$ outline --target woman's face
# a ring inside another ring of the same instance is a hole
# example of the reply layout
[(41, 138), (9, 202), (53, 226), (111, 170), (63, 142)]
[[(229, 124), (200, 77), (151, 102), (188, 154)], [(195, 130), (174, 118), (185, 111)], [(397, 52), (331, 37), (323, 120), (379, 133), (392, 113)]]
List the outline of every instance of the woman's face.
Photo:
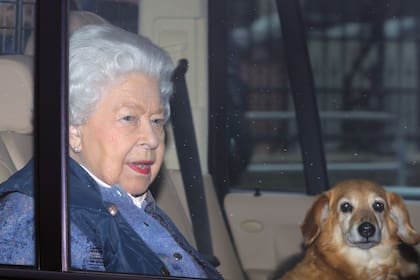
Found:
[[(87, 122), (78, 126), (70, 126), (70, 155), (101, 180), (110, 185), (119, 184), (130, 194), (137, 195), (144, 193), (159, 171), (164, 157), (164, 108), (160, 101), (159, 85), (157, 81), (140, 73), (133, 73), (126, 76), (115, 84), (108, 88)], [(81, 150), (76, 153), (73, 148)]]

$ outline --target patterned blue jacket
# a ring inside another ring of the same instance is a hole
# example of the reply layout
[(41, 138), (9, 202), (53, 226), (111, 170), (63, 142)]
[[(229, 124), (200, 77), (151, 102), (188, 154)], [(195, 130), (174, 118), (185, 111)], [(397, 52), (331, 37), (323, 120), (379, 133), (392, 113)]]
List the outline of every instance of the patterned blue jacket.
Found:
[[(125, 191), (117, 186), (107, 189), (99, 186), (93, 178), (78, 164), (74, 160), (69, 159), (69, 203), (70, 211), (71, 263), (72, 269), (117, 272), (150, 275), (167, 275), (215, 279), (223, 279), (216, 269), (210, 264), (188, 243), (169, 218), (155, 203), (151, 193), (146, 194), (145, 207), (137, 208)], [(33, 190), (33, 164), (31, 160), (25, 167), (0, 185), (0, 264), (11, 264), (34, 265), (35, 261)]]

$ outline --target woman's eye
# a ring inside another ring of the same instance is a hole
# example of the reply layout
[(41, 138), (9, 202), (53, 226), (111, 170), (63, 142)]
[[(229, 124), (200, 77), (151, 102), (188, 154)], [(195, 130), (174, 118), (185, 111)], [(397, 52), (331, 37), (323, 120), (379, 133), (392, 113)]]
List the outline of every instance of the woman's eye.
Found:
[(353, 208), (353, 207), (350, 203), (346, 202), (345, 202), (341, 204), (340, 207), (341, 212), (346, 213), (352, 212)]
[(136, 117), (131, 115), (125, 115), (127, 116), (123, 116), (122, 119), (123, 121), (128, 122), (132, 122), (136, 120)]
[(163, 126), (164, 124), (164, 119), (156, 118), (157, 119), (152, 119), (151, 122), (156, 126)]

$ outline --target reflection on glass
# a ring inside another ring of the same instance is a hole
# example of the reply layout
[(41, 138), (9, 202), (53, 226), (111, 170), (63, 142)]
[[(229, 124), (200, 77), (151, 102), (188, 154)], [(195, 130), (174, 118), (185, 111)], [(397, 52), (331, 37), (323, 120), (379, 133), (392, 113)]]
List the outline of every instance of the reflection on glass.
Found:
[(25, 265), (33, 265), (35, 261), (34, 220), (33, 198), (33, 167), (31, 159), (33, 152), (33, 94), (34, 90), (33, 81), (33, 53), (25, 53), (26, 45), (31, 45), (29, 38), (35, 31), (34, 21), (35, 7), (35, 1), (9, 1), (5, 3), (0, 3), (0, 264)]
[(346, 2), (337, 6), (335, 1), (303, 1), (303, 10), (308, 32), (308, 45), (316, 84), (330, 178), (332, 183), (350, 176), (365, 177), (377, 181), (386, 186), (418, 186), (419, 182), (418, 107), (418, 98), (420, 91), (418, 80), (418, 30), (420, 15), (415, 2), (390, 1), (371, 5), (358, 4), (349, 6)]
[[(419, 87), (418, 80), (418, 32), (420, 17), (416, 1), (393, 1), (372, 4), (360, 3), (352, 5), (344, 1), (302, 1), (302, 10), (307, 33), (307, 40), (321, 120), (330, 180), (331, 184), (348, 177), (367, 177), (386, 186), (418, 186), (419, 163), (418, 104)], [(232, 0), (228, 2), (228, 48), (227, 57), (229, 96), (227, 125), (231, 135), (229, 151), (234, 155), (241, 154), (233, 159), (230, 172), (233, 185), (238, 187), (301, 191), (304, 186), (300, 153), (293, 106), (288, 85), (282, 46), (283, 39), (274, 1), (238, 1)], [(241, 116), (245, 116), (246, 123)]]
[(31, 49), (33, 44), (29, 42), (29, 38), (33, 33), (35, 18), (35, 0), (28, 0), (26, 1), (5, 1), (0, 3), (0, 54), (34, 54), (30, 51), (25, 53), (25, 48), (27, 48), (29, 43)]

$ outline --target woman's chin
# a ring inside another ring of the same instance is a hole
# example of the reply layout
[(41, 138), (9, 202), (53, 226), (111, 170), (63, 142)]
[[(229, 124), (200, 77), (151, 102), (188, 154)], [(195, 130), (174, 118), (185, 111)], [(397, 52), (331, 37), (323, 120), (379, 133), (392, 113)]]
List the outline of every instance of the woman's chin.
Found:
[(136, 183), (130, 182), (130, 184), (121, 184), (122, 188), (128, 193), (134, 196), (138, 196), (143, 194), (148, 190), (149, 184), (150, 183), (148, 179), (146, 184), (145, 180), (141, 180)]

